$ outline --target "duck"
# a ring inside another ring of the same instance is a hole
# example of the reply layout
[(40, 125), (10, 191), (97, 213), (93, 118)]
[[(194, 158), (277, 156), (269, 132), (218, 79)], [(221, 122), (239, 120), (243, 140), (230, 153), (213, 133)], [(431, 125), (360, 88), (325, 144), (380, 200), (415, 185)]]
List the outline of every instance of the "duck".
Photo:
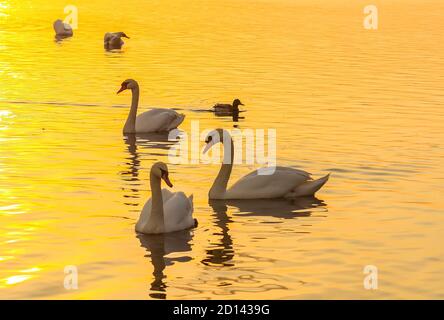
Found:
[(180, 114), (174, 110), (166, 108), (155, 108), (137, 115), (137, 112), (139, 100), (139, 86), (136, 80), (128, 79), (122, 82), (121, 87), (117, 92), (117, 94), (126, 90), (131, 90), (132, 94), (132, 101), (129, 113), (123, 129), (123, 134), (148, 133), (155, 133), (168, 132), (178, 127), (185, 119), (185, 114)]
[(193, 219), (193, 195), (187, 196), (182, 192), (172, 192), (167, 189), (161, 189), (161, 179), (171, 188), (173, 186), (169, 178), (168, 166), (162, 162), (157, 162), (151, 166), (150, 175), (150, 181), (152, 196), (146, 203), (143, 208), (135, 227), (136, 232), (144, 234), (157, 234), (168, 233), (192, 228), (198, 225), (197, 219)]
[(106, 32), (104, 38), (104, 48), (107, 50), (119, 49), (123, 46), (124, 42), (121, 38), (123, 37), (129, 39), (131, 39), (123, 32)]
[(58, 19), (53, 23), (53, 27), (56, 34), (56, 38), (63, 38), (72, 37), (73, 35), (73, 30), (71, 26), (67, 23), (64, 23), (62, 20)]
[(279, 166), (259, 169), (251, 172), (240, 179), (227, 189), (228, 182), (233, 168), (234, 152), (234, 146), (232, 138), (229, 132), (223, 129), (217, 129), (212, 131), (206, 135), (204, 153), (220, 142), (224, 147), (224, 158), (221, 168), (208, 193), (209, 199), (264, 199), (285, 198), (289, 199), (307, 196), (313, 196), (328, 181), (330, 174), (316, 180), (312, 179), (311, 175), (307, 172), (289, 167)]
[(220, 113), (229, 114), (235, 112), (239, 112), (239, 105), (245, 106), (244, 105), (239, 99), (235, 99), (232, 104), (217, 104), (213, 106), (213, 109), (215, 113)]

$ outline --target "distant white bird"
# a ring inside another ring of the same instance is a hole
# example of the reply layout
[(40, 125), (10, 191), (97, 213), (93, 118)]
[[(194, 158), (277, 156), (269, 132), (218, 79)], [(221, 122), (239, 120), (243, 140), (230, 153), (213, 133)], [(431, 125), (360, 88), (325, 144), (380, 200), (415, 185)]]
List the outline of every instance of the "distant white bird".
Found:
[(104, 48), (107, 50), (119, 49), (123, 46), (124, 42), (121, 38), (123, 37), (129, 39), (129, 37), (123, 32), (115, 32), (113, 33), (106, 33), (104, 37)]
[(167, 132), (176, 128), (184, 121), (185, 115), (177, 113), (175, 110), (163, 108), (156, 108), (145, 112), (137, 116), (137, 112), (139, 99), (139, 87), (137, 82), (131, 79), (127, 79), (122, 83), (120, 88), (117, 93), (121, 92), (128, 89), (132, 90), (132, 99), (131, 108), (127, 119), (123, 129), (124, 134), (144, 133), (157, 132)]
[(53, 23), (53, 27), (55, 31), (57, 39), (58, 38), (64, 38), (73, 36), (73, 32), (72, 28), (68, 23), (64, 23), (62, 20), (58, 19)]
[(188, 229), (197, 226), (197, 220), (193, 218), (193, 195), (188, 197), (182, 192), (177, 192), (173, 193), (166, 189), (161, 189), (161, 178), (170, 187), (172, 187), (169, 177), (168, 166), (162, 162), (157, 162), (152, 167), (150, 173), (150, 181), (152, 196), (146, 203), (143, 208), (140, 216), (135, 228), (137, 232), (148, 234), (153, 234), (166, 233)]

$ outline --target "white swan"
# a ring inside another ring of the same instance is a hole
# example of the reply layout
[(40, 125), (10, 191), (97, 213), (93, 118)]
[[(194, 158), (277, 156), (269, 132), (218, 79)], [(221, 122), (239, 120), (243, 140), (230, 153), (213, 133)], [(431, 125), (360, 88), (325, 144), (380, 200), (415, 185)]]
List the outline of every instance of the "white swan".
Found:
[(53, 24), (54, 31), (56, 32), (56, 37), (59, 38), (64, 38), (73, 36), (73, 30), (71, 26), (67, 23), (64, 23), (62, 20), (58, 19)]
[(135, 228), (137, 232), (148, 234), (153, 234), (166, 233), (183, 230), (197, 226), (197, 220), (192, 218), (193, 208), (193, 194), (189, 198), (182, 192), (177, 192), (173, 193), (166, 189), (161, 189), (161, 179), (163, 179), (168, 186), (172, 187), (168, 174), (168, 168), (166, 164), (162, 162), (157, 162), (152, 167), (150, 173), (150, 181), (152, 196), (146, 203), (143, 208), (140, 216)]
[(275, 167), (274, 173), (269, 175), (259, 174), (257, 169), (243, 177), (235, 183), (227, 191), (227, 186), (233, 166), (234, 152), (234, 145), (230, 134), (225, 130), (221, 129), (217, 129), (208, 134), (205, 141), (207, 143), (203, 152), (205, 153), (214, 145), (220, 142), (230, 142), (224, 144), (224, 159), (220, 170), (209, 192), (209, 199), (260, 199), (283, 198), (291, 198), (303, 196), (312, 196), (329, 180), (329, 174), (317, 180), (312, 180), (308, 172), (287, 167)]
[(123, 32), (106, 32), (104, 36), (104, 48), (107, 50), (119, 49), (123, 46), (124, 42), (121, 38), (123, 37), (129, 39), (129, 37)]
[(185, 115), (177, 113), (177, 112), (171, 109), (161, 108), (156, 108), (141, 114), (137, 116), (137, 112), (139, 99), (139, 87), (137, 82), (131, 79), (127, 79), (122, 84), (117, 94), (127, 89), (132, 90), (132, 101), (130, 111), (123, 129), (123, 134), (139, 133), (162, 132), (166, 132), (176, 128), (184, 121)]

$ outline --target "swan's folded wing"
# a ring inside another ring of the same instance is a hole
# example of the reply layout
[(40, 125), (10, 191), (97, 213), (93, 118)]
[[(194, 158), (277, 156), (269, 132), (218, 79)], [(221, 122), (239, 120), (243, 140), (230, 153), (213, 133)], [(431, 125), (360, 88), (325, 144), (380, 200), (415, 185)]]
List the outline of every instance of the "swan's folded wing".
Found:
[[(311, 179), (311, 174), (303, 170), (291, 168), (292, 167), (275, 166), (277, 167), (266, 167), (259, 169), (266, 173), (267, 172), (274, 173), (272, 172), (287, 173), (291, 175), (298, 175), (307, 179), (307, 180)], [(258, 170), (256, 170), (251, 172), (245, 176), (243, 178), (247, 177), (251, 175), (253, 176), (258, 174)], [(263, 174), (266, 175), (268, 174)]]
[(310, 179), (310, 175), (305, 171), (284, 167), (276, 167), (273, 174), (266, 175), (264, 174), (259, 174), (258, 169), (252, 172), (243, 177), (235, 183), (233, 185), (227, 192), (226, 196), (230, 199), (237, 199), (274, 198), (283, 197), (294, 188)]
[(142, 210), (138, 220), (135, 227), (136, 231), (141, 232), (144, 230), (147, 223), (149, 219), (151, 214), (152, 202), (152, 198), (150, 198), (145, 204)]
[(175, 192), (164, 204), (165, 224), (166, 230), (172, 231), (177, 230), (181, 230), (192, 227), (194, 224), (194, 220), (192, 216), (193, 210), (193, 206), (189, 198), (182, 192)]
[[(145, 204), (143, 208), (139, 218), (136, 224), (136, 231), (140, 232), (144, 231), (149, 220), (151, 214), (152, 202), (152, 198), (150, 198)], [(177, 203), (179, 202), (174, 202), (169, 205), (170, 208), (167, 208), (167, 204), (171, 198), (175, 196), (176, 194), (165, 188), (161, 190), (162, 194), (162, 201), (163, 199), (165, 218), (166, 216), (167, 210), (174, 210), (174, 206), (170, 205), (173, 204)], [(167, 221), (167, 218), (164, 220)]]
[(171, 192), (169, 189), (163, 188), (161, 192), (162, 192), (162, 197), (163, 203), (167, 202), (175, 193)]
[(167, 129), (168, 131), (176, 128), (184, 121), (185, 117), (185, 115), (184, 114), (180, 114), (176, 113), (173, 118)]
[(171, 125), (180, 116), (177, 112), (171, 109), (152, 109), (137, 116), (136, 121), (136, 132), (155, 132), (168, 131)]

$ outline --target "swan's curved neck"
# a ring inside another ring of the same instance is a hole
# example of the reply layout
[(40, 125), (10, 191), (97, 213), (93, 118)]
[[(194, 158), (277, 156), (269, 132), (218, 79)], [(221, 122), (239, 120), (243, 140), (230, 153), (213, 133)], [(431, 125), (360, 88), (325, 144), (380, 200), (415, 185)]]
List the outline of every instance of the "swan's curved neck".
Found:
[(150, 175), (150, 183), (152, 194), (151, 212), (149, 220), (148, 225), (156, 226), (158, 228), (164, 229), (164, 216), (163, 201), (161, 189), (161, 182), (160, 178), (151, 172)]
[(231, 136), (227, 132), (221, 140), (224, 147), (224, 155), (223, 162), (221, 166), (220, 170), (209, 192), (210, 199), (224, 199), (225, 194), (227, 189), (228, 182), (230, 177), (233, 165), (234, 155), (234, 145)]
[(139, 89), (138, 84), (136, 87), (132, 89), (132, 101), (130, 111), (123, 130), (123, 133), (136, 133), (136, 123), (137, 111), (139, 100)]

